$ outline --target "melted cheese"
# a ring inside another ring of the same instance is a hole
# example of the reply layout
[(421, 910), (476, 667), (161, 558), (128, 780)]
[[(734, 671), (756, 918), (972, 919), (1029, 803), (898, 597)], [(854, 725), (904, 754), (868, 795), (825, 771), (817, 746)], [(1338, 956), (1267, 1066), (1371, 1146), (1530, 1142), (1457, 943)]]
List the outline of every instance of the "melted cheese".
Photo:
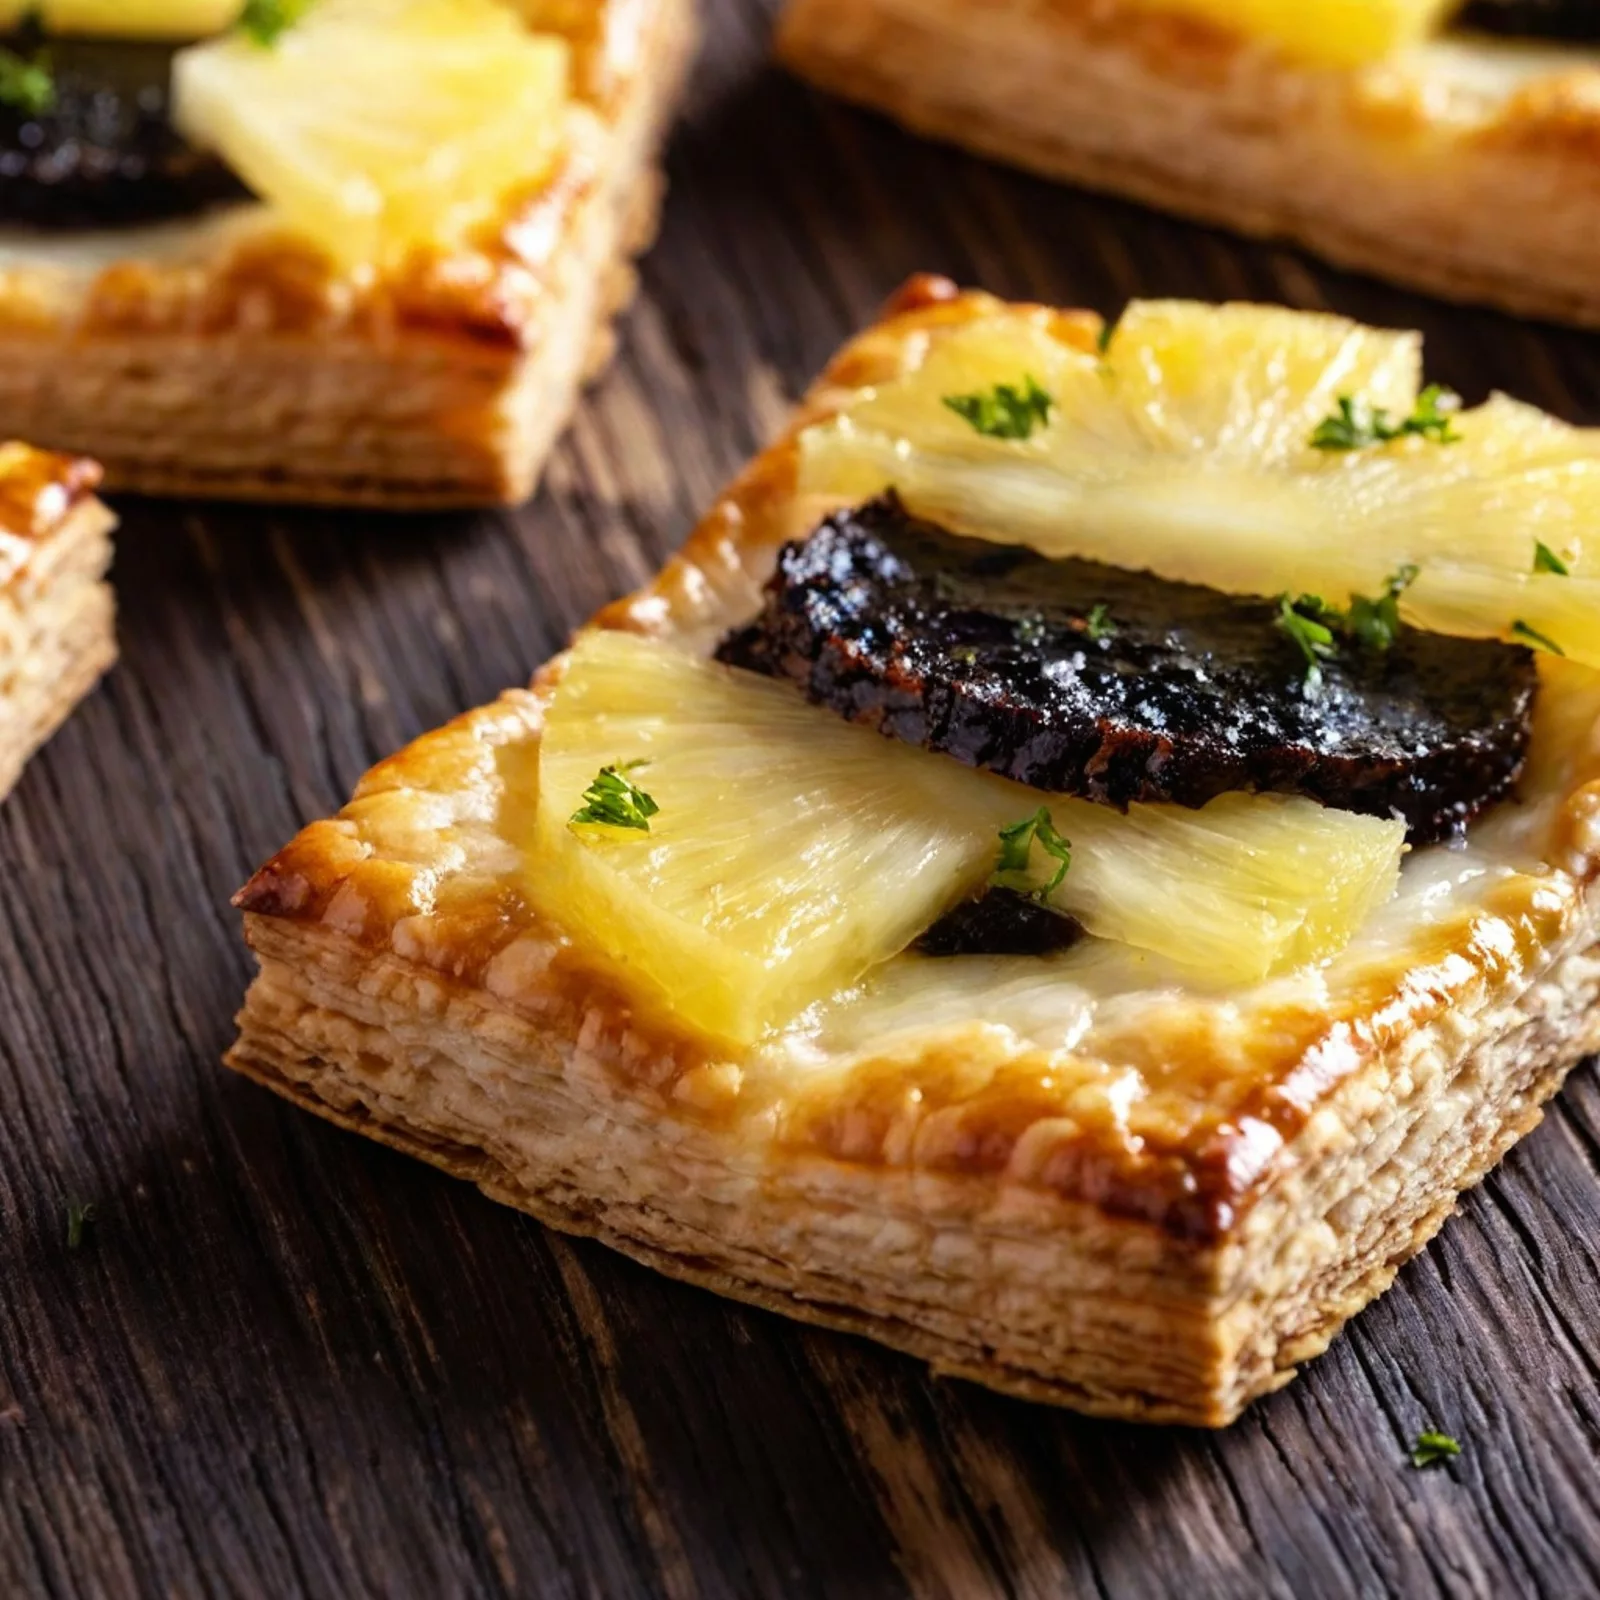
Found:
[(185, 218), (120, 228), (54, 230), (19, 226), (0, 226), (0, 269), (45, 269), (68, 277), (88, 279), (116, 263), (126, 261), (167, 262), (202, 256), (244, 227), (265, 221), (265, 207), (244, 203)]
[(1531, 43), (1466, 34), (1455, 34), (1428, 42), (1401, 58), (1401, 66), (1428, 80), (1455, 99), (1462, 108), (1481, 117), (1494, 114), (1523, 89), (1537, 80), (1600, 69), (1600, 49), (1577, 45)]

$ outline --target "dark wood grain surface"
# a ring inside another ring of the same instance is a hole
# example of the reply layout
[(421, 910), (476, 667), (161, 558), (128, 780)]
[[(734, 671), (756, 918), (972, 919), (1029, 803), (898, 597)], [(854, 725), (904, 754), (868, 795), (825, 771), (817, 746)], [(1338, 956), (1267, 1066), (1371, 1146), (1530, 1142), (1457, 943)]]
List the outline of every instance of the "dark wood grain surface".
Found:
[[(1600, 1093), (1590, 1068), (1435, 1243), (1303, 1378), (1221, 1436), (1108, 1425), (1000, 1399), (854, 1339), (803, 1329), (657, 1278), (596, 1246), (568, 1241), (432, 1172), (294, 1111), (218, 1068), (249, 968), (226, 900), (250, 868), (402, 741), (527, 675), (594, 606), (645, 578), (851, 330), (914, 268), (1007, 292), (1115, 310), (1132, 294), (1267, 297), (1426, 329), (1434, 375), (1474, 395), (1498, 385), (1577, 420), (1600, 421), (1600, 340), (1439, 305), (934, 148), (804, 90), (763, 65), (771, 9), (755, 0), (709, 0), (709, 45), (670, 158), (673, 197), (615, 368), (590, 398), (535, 503), (518, 513), (407, 519), (128, 503), (116, 569), (125, 659), (0, 808), (0, 1595), (1089, 1597), (1591, 1595), (1600, 1591)], [(1423, 1474), (1406, 1465), (1407, 1441), (1434, 1423), (1466, 1442), (1457, 1465)], [(98, 1217), (68, 1249), (68, 1208), (92, 1201)]]

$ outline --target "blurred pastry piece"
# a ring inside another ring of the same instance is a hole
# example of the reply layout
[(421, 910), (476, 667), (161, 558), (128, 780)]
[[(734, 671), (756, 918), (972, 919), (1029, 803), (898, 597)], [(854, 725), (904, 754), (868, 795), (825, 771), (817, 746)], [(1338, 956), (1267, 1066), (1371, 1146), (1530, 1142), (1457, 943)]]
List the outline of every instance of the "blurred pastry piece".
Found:
[(93, 495), (101, 470), (91, 461), (45, 452), (15, 442), (0, 445), (0, 799), (10, 792), (29, 757), (51, 736), (115, 660), (114, 602), (105, 574), (110, 562), (113, 514)]
[[(0, 45), (0, 427), (57, 449), (94, 452), (114, 488), (150, 493), (407, 507), (513, 503), (528, 497), (585, 381), (608, 360), (612, 321), (634, 293), (633, 257), (653, 238), (661, 192), (657, 154), (694, 42), (693, 0), (596, 0), (577, 11), (532, 0), (288, 0), (249, 7), (238, 25), (201, 39), (91, 37), (26, 18)], [(143, 0), (133, 11), (171, 10), (175, 0)]]
[[(1035, 171), (1259, 237), (1292, 241), (1336, 263), (1444, 297), (1600, 327), (1593, 240), (1600, 227), (1600, 195), (1592, 181), (1600, 130), (1600, 29), (1591, 5), (1481, 0), (1466, 9), (1432, 0), (980, 0), (790, 0), (777, 34), (779, 59), (817, 86), (888, 114), (908, 128)], [(1588, 42), (1573, 37), (1579, 12), (1588, 14)]]

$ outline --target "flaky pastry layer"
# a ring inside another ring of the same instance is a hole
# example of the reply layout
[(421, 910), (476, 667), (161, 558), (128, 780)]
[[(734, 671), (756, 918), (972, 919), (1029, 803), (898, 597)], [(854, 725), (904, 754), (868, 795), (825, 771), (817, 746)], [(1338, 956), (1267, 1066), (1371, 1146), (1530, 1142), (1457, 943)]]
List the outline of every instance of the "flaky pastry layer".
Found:
[(1600, 209), (1592, 175), (1600, 138), (1600, 55), (1574, 47), (1525, 48), (1463, 36), (1447, 38), (1357, 72), (1301, 67), (1248, 37), (1199, 20), (1112, 0), (790, 0), (777, 36), (780, 59), (817, 85), (891, 115), (912, 129), (1051, 176), (1118, 193), (1248, 234), (1292, 240), (1332, 260), (1452, 299), (1487, 302), (1515, 312), (1600, 326), (1592, 247)]
[(249, 206), (176, 231), (154, 229), (142, 253), (105, 263), (42, 237), (0, 250), (0, 434), (17, 427), (62, 449), (95, 451), (115, 488), (148, 493), (414, 507), (520, 502), (532, 492), (549, 449), (568, 421), (581, 384), (609, 360), (611, 320), (633, 298), (632, 258), (653, 239), (662, 186), (655, 155), (687, 67), (694, 36), (693, 0), (608, 0), (581, 15), (552, 14), (551, 25), (573, 35), (586, 102), (571, 107), (566, 152), (556, 172), (467, 248), (414, 255), (400, 270), (372, 275), (342, 274), (314, 247), (273, 227), (263, 209)]
[[(1092, 940), (1053, 960), (901, 957), (742, 1056), (722, 1055), (628, 1001), (527, 895), (543, 700), (560, 660), (539, 681), (422, 738), (369, 773), (344, 811), (301, 832), (239, 895), (263, 970), (247, 999), (231, 1064), (311, 1107), (472, 1177), (494, 1194), (727, 1292), (866, 1331), (987, 1383), (1114, 1414), (1220, 1423), (1321, 1345), (1437, 1227), (1453, 1201), (1532, 1120), (1567, 1068), (1595, 1044), (1600, 932), (1592, 886), (1600, 868), (1600, 676), (1551, 668), (1522, 799), (1478, 828), (1468, 849), (1416, 851), (1396, 901), (1334, 962), (1245, 990), (1211, 990), (1145, 956)], [(595, 620), (705, 647), (751, 614), (778, 547), (815, 513), (796, 499), (794, 431), (753, 463), (653, 584)], [(801, 409), (795, 430), (919, 363), (941, 331), (997, 309), (997, 302), (925, 280), (839, 357)], [(1029, 313), (1058, 338), (1092, 348), (1099, 319), (1040, 308)], [(671, 1166), (693, 1151), (692, 1182)]]

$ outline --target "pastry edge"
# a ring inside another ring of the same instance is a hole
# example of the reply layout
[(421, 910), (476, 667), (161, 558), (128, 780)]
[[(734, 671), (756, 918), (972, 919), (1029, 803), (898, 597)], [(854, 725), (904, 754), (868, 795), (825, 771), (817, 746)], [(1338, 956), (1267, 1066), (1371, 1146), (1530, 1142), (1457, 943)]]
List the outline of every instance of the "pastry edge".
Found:
[[(1600, 140), (1600, 99), (1588, 73), (1534, 81), (1483, 127), (1463, 132), (1435, 103), (1443, 92), (1424, 78), (1326, 73), (1295, 68), (1213, 27), (1158, 13), (1118, 15), (1069, 0), (1050, 9), (1006, 3), (986, 13), (984, 30), (960, 32), (964, 0), (791, 0), (778, 31), (778, 59), (801, 77), (833, 94), (889, 115), (914, 131), (1026, 169), (1262, 239), (1292, 242), (1345, 269), (1371, 274), (1449, 300), (1490, 305), (1514, 314), (1600, 327), (1600, 301), (1588, 249), (1600, 212), (1592, 175)], [(996, 42), (1007, 27), (1022, 46), (1007, 59)], [(1437, 162), (1441, 145), (1454, 157), (1443, 180)]]
[(551, 448), (569, 423), (583, 386), (607, 366), (616, 342), (612, 325), (636, 292), (632, 260), (654, 241), (664, 183), (656, 158), (697, 40), (693, 0), (660, 0), (639, 70), (614, 98), (602, 138), (581, 140), (564, 171), (507, 229), (538, 241), (498, 261), (471, 254), (430, 264), (427, 282), (381, 286), (377, 302), (345, 304), (314, 258), (271, 239), (226, 248), (198, 268), (113, 267), (66, 294), (49, 273), (0, 272), (0, 435), (19, 429), (60, 450), (93, 450), (114, 490), (159, 495), (331, 504), (400, 510), (520, 503), (533, 493)]
[(1224, 1427), (1253, 1400), (1289, 1382), (1442, 1226), (1458, 1200), (1537, 1121), (1573, 1063), (1600, 1044), (1600, 924), (1592, 924), (1540, 981), (1489, 1002), (1478, 1020), (1451, 1019), (1346, 1085), (1304, 1134), (1284, 1179), (1215, 1241), (1185, 1240), (1079, 1202), (969, 1176), (858, 1166), (809, 1153), (753, 1152), (718, 1125), (616, 1084), (586, 1050), (582, 1030), (556, 1035), (512, 1006), (335, 933), (247, 915), (247, 935), (263, 966), (248, 994), (226, 1065), (308, 1111), (426, 1161), (560, 1231), (594, 1238), (667, 1275), (800, 1320), (862, 1335), (1001, 1392), (1126, 1420)]
[[(35, 525), (6, 528), (0, 536), (0, 738), (0, 802), (11, 792), (29, 759), (49, 740), (117, 659), (114, 598), (105, 574), (110, 562), (114, 514), (89, 492), (99, 475), (89, 463), (29, 451), (29, 471), (43, 473), (29, 488), (31, 497), (57, 509), (45, 510)], [(9, 521), (18, 508), (9, 502), (6, 483), (0, 480), (0, 497)]]

